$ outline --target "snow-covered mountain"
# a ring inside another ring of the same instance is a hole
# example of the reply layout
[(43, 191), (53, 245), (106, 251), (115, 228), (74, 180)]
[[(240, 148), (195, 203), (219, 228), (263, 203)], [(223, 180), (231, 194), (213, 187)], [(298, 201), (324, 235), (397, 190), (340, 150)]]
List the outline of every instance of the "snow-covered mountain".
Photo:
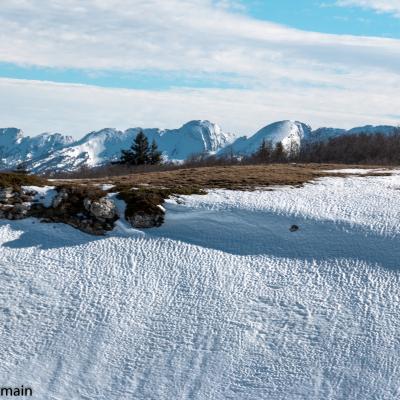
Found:
[[(47, 170), (58, 171), (72, 171), (84, 166), (89, 167), (95, 167), (119, 159), (122, 150), (130, 147), (140, 128), (132, 128), (124, 131), (108, 128), (95, 132), (91, 132), (79, 140), (74, 141), (69, 137), (64, 137), (58, 134), (51, 135), (43, 134), (32, 138), (23, 136), (22, 131), (14, 128), (8, 128), (0, 131), (0, 157), (3, 168), (12, 168), (24, 161), (27, 168), (35, 172), (43, 172)], [(142, 129), (150, 142), (154, 139), (163, 153), (165, 158), (171, 160), (183, 160), (192, 154), (201, 153), (213, 154), (224, 147), (234, 139), (232, 135), (223, 132), (219, 126), (208, 121), (190, 121), (178, 129)]]
[(396, 127), (384, 125), (380, 126), (366, 126), (353, 128), (349, 130), (334, 128), (319, 128), (314, 130), (308, 125), (298, 121), (290, 121), (286, 120), (273, 123), (266, 126), (253, 135), (249, 137), (244, 136), (237, 139), (232, 143), (219, 151), (219, 155), (227, 155), (231, 154), (238, 155), (250, 155), (257, 151), (263, 141), (269, 142), (274, 145), (279, 142), (281, 142), (286, 151), (290, 152), (300, 148), (304, 142), (327, 140), (342, 135), (349, 135), (362, 133), (375, 134), (379, 133), (388, 134), (393, 134), (397, 129)]
[[(268, 125), (249, 137), (240, 137), (235, 140), (233, 135), (223, 132), (219, 126), (206, 120), (189, 121), (178, 129), (142, 129), (150, 142), (154, 139), (166, 159), (181, 161), (193, 154), (203, 153), (223, 155), (249, 155), (255, 152), (264, 140), (274, 143), (281, 142), (287, 151), (299, 148), (306, 141), (325, 140), (341, 135), (356, 134), (362, 132), (392, 134), (397, 128), (393, 126), (367, 126), (350, 129), (320, 128), (313, 131), (310, 126), (298, 121), (281, 121)], [(13, 168), (22, 163), (29, 169), (37, 173), (48, 171), (72, 171), (84, 166), (89, 167), (99, 166), (118, 159), (123, 149), (128, 149), (131, 145), (140, 128), (131, 128), (124, 131), (108, 128), (90, 133), (75, 142), (70, 136), (64, 136), (58, 133), (52, 134), (46, 133), (33, 137), (25, 137), (20, 129), (12, 128), (0, 129), (0, 169)]]
[(3, 168), (14, 167), (22, 163), (32, 164), (35, 160), (40, 159), (73, 143), (73, 138), (69, 136), (64, 136), (58, 133), (50, 134), (46, 133), (33, 137), (24, 137), (23, 133), (20, 129), (12, 128), (7, 128), (3, 129), (0, 129), (0, 167)]
[(311, 127), (303, 123), (296, 121), (280, 121), (266, 126), (250, 137), (240, 137), (230, 145), (225, 147), (220, 153), (222, 155), (227, 154), (246, 155), (250, 155), (257, 151), (263, 141), (270, 142), (274, 144), (281, 142), (286, 150), (289, 151), (295, 147), (299, 148), (301, 144), (304, 140), (309, 140), (312, 134)]
[(350, 135), (364, 133), (371, 134), (375, 134), (379, 133), (387, 135), (390, 135), (396, 132), (398, 128), (393, 126), (385, 125), (371, 126), (373, 125), (367, 125), (365, 126), (353, 128), (349, 130), (333, 128), (320, 128), (313, 131), (310, 138), (312, 140), (325, 140), (339, 136), (344, 135)]

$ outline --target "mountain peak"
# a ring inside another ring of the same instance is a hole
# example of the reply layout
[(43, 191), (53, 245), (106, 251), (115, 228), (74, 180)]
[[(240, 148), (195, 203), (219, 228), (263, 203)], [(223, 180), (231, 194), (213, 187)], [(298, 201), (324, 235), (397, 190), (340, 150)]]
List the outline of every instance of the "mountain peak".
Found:
[(222, 149), (221, 154), (226, 154), (230, 152), (239, 155), (249, 155), (257, 151), (263, 141), (271, 142), (274, 145), (280, 141), (288, 152), (294, 146), (300, 147), (301, 142), (308, 139), (311, 135), (311, 127), (308, 125), (298, 121), (284, 120), (272, 123), (264, 127), (258, 131), (252, 136), (248, 138), (244, 137), (238, 139), (229, 146), (229, 148)]
[(225, 132), (216, 124), (208, 120), (193, 120), (183, 124), (179, 129), (153, 129), (131, 128), (121, 131), (114, 128), (106, 128), (89, 133), (75, 142), (70, 136), (64, 136), (58, 133), (46, 133), (33, 137), (25, 137), (20, 129), (14, 128), (8, 128), (0, 129), (0, 166), (4, 168), (12, 168), (22, 162), (27, 163), (27, 168), (37, 173), (48, 171), (70, 171), (78, 169), (83, 166), (92, 167), (101, 165), (119, 159), (122, 150), (130, 147), (140, 129), (142, 129), (150, 142), (155, 140), (160, 150), (166, 159), (179, 161), (187, 159), (190, 155), (202, 153), (222, 155), (226, 154), (249, 155), (257, 151), (263, 141), (268, 141), (274, 144), (281, 142), (287, 151), (293, 151), (293, 146), (300, 147), (304, 142), (318, 140), (326, 140), (339, 135), (356, 134), (362, 132), (391, 134), (397, 130), (394, 126), (365, 126), (348, 130), (331, 128), (322, 128), (312, 131), (310, 126), (302, 122), (294, 120), (284, 120), (275, 122), (265, 126), (250, 137), (241, 137), (234, 140), (233, 135)]
[(23, 139), (24, 135), (22, 130), (17, 128), (11, 127), (7, 128), (0, 129), (0, 144), (1, 146), (8, 145), (17, 143), (21, 140)]

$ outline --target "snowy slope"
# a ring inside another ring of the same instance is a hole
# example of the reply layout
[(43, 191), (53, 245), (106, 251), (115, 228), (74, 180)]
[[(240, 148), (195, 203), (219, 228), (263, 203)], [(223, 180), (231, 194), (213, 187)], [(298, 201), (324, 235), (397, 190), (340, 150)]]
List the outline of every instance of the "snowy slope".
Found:
[(160, 137), (158, 141), (161, 150), (165, 151), (169, 158), (172, 159), (183, 160), (193, 154), (206, 153), (214, 153), (224, 147), (233, 140), (233, 136), (229, 134), (224, 133), (219, 126), (208, 121), (191, 121), (184, 125), (180, 129), (174, 130), (165, 130), (160, 133)]
[(7, 128), (3, 129), (0, 129), (0, 168), (14, 167), (23, 162), (31, 162), (36, 159), (40, 159), (72, 143), (73, 141), (72, 137), (62, 135), (57, 133), (53, 134), (44, 133), (34, 137), (24, 137), (23, 133), (21, 130), (14, 128)]
[[(400, 238), (398, 190), (400, 186), (400, 175), (381, 177), (327, 178), (301, 188), (283, 188), (267, 192), (212, 191), (209, 195), (185, 197), (185, 205), (169, 200), (166, 224), (159, 229), (127, 234), (117, 231), (104, 238), (93, 238), (64, 225), (38, 224), (31, 220), (0, 223), (0, 343), (2, 384), (33, 386), (35, 399), (45, 400), (182, 399), (277, 399), (344, 399), (399, 399), (400, 349), (398, 340), (400, 305)], [(301, 227), (297, 233), (288, 232), (294, 222)]]
[(282, 142), (284, 148), (288, 151), (295, 148), (300, 148), (301, 143), (309, 138), (311, 134), (311, 128), (307, 125), (297, 121), (280, 121), (266, 126), (249, 138), (242, 137), (238, 139), (230, 145), (224, 148), (220, 153), (222, 155), (231, 153), (241, 155), (250, 155), (257, 151), (263, 141), (270, 142), (274, 145), (279, 142)]

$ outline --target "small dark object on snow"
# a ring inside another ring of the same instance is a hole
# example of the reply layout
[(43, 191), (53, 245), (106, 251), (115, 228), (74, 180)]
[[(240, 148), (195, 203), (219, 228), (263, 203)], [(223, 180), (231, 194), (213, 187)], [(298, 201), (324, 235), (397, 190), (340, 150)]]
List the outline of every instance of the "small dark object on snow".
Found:
[(292, 225), (290, 228), (290, 232), (295, 232), (299, 230), (299, 226), (295, 225)]

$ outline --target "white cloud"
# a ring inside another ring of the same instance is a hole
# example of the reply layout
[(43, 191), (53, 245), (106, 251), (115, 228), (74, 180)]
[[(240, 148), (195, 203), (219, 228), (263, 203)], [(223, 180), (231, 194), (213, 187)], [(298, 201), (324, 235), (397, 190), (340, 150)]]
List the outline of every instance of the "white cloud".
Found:
[(400, 0), (339, 0), (337, 5), (344, 6), (357, 6), (372, 9), (378, 12), (395, 14), (393, 15), (400, 17)]
[(136, 70), (188, 76), (205, 74), (209, 79), (218, 80), (222, 74), (247, 90), (212, 90), (128, 91), (21, 81), (0, 80), (0, 125), (18, 125), (36, 133), (43, 130), (56, 130), (80, 133), (105, 126), (127, 127), (132, 125), (159, 126), (174, 126), (189, 119), (210, 118), (239, 133), (250, 132), (269, 121), (285, 118), (297, 118), (318, 125), (348, 126), (365, 122), (394, 122), (385, 115), (397, 115), (400, 107), (395, 88), (400, 86), (400, 40), (307, 32), (253, 19), (238, 12), (239, 1), (226, 0), (2, 0), (0, 12), (0, 61), (37, 67), (82, 69), (91, 74), (108, 70), (115, 74)]
[(239, 14), (233, 13), (218, 5), (229, 3), (203, 0), (51, 0), (43, 7), (43, 0), (2, 0), (0, 16), (0, 60), (13, 63), (49, 67), (95, 69), (134, 70), (151, 69), (165, 71), (191, 71), (234, 73), (251, 76), (259, 76), (272, 65), (296, 65), (301, 71), (307, 64), (307, 69), (318, 69), (321, 64), (332, 69), (341, 66), (345, 67), (376, 66), (386, 69), (398, 70), (400, 66), (400, 41), (391, 39), (358, 37), (320, 34), (291, 29), (271, 23), (255, 20)]
[(17, 126), (25, 130), (27, 134), (35, 134), (44, 131), (58, 131), (78, 137), (90, 131), (108, 127), (123, 129), (136, 126), (170, 128), (177, 127), (188, 120), (188, 115), (192, 119), (208, 119), (221, 124), (223, 129), (239, 135), (251, 134), (268, 123), (283, 119), (298, 119), (312, 124), (315, 128), (321, 126), (350, 127), (367, 123), (376, 124), (397, 124), (395, 117), (400, 107), (396, 87), (390, 87), (387, 93), (381, 94), (374, 87), (368, 88), (358, 87), (355, 76), (354, 87), (344, 91), (340, 89), (311, 87), (305, 91), (300, 88), (276, 85), (271, 91), (260, 90), (216, 89), (174, 89), (166, 91), (152, 91), (102, 88), (82, 85), (58, 84), (47, 82), (0, 79), (0, 120), (3, 126)]

